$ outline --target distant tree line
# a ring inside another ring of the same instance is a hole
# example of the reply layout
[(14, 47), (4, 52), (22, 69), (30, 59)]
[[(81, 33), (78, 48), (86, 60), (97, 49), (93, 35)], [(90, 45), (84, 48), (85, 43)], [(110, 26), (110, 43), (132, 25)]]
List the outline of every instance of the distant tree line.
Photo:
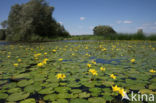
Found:
[(45, 0), (30, 0), (30, 1), (24, 4), (18, 5), (20, 4), (14, 4), (16, 5), (12, 6), (7, 20), (1, 23), (1, 26), (4, 28), (0, 30), (0, 39), (5, 39), (11, 41), (32, 41), (36, 40), (37, 41), (41, 41), (45, 39), (43, 38), (49, 38), (62, 37), (66, 37), (71, 35), (65, 30), (64, 26), (57, 22), (52, 16), (54, 9), (54, 7), (50, 6), (49, 5)]
[(136, 33), (132, 34), (125, 34), (117, 33), (111, 26), (105, 25), (98, 25), (100, 26), (95, 26), (93, 30), (94, 35), (97, 36), (102, 36), (105, 38), (103, 39), (114, 40), (156, 40), (156, 35), (145, 36), (142, 29), (138, 29), (138, 31)]

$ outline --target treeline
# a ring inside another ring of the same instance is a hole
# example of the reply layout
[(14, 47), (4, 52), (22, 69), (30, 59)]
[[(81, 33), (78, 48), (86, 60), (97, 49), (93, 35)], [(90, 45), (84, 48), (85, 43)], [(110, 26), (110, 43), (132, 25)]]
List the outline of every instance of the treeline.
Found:
[(119, 33), (117, 33), (112, 27), (105, 25), (101, 25), (94, 27), (93, 31), (95, 36), (101, 36), (102, 38), (102, 35), (104, 39), (113, 40), (156, 40), (156, 35), (153, 35), (147, 36), (144, 34), (142, 29), (137, 29), (139, 30), (135, 33), (133, 34), (129, 34), (123, 33), (125, 34)]
[(68, 40), (154, 40), (155, 42), (156, 38), (156, 34), (150, 35), (151, 36), (146, 36), (139, 38), (141, 37), (136, 34), (126, 34), (122, 33), (124, 34), (120, 34), (112, 35), (107, 37), (100, 35), (93, 35), (89, 34), (81, 35), (70, 36), (72, 37), (65, 39)]
[(61, 37), (67, 37), (71, 35), (65, 30), (64, 26), (57, 22), (52, 16), (54, 9), (55, 8), (51, 6), (44, 0), (30, 0), (30, 1), (24, 4), (18, 5), (20, 4), (14, 4), (16, 5), (12, 6), (7, 20), (1, 23), (3, 29), (0, 30), (0, 38), (1, 40), (16, 41), (41, 41), (48, 40), (52, 38)]
[(81, 35), (73, 36), (70, 38), (68, 39), (71, 40), (156, 40), (156, 34), (151, 35), (147, 36), (144, 34), (142, 29), (137, 29), (139, 30), (135, 33), (131, 34), (121, 33), (117, 33), (112, 27), (105, 25), (100, 25), (95, 27), (94, 27), (93, 31), (93, 35)]

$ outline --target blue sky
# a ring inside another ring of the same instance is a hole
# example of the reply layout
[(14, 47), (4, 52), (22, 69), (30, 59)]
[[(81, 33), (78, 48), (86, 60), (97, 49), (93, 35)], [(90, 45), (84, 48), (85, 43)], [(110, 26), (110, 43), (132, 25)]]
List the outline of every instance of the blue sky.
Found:
[[(156, 0), (46, 0), (50, 3), (49, 4), (55, 7), (55, 11), (54, 12), (53, 17), (59, 22), (73, 35), (86, 34), (90, 34), (93, 32), (92, 30), (94, 26), (101, 25), (109, 25), (113, 27), (117, 32), (128, 33), (132, 33), (136, 32), (138, 28), (142, 28), (144, 32), (149, 33), (156, 33), (156, 4)], [(7, 19), (10, 9), (10, 7), (16, 3), (20, 3), (19, 4), (28, 2), (30, 0), (1, 0), (0, 3), (0, 22)]]

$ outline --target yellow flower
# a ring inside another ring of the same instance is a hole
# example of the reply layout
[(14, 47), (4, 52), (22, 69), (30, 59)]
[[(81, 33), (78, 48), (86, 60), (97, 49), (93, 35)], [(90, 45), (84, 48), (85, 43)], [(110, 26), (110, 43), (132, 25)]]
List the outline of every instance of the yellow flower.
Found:
[(63, 79), (67, 77), (65, 76), (67, 75), (63, 74), (60, 73), (56, 75), (57, 79), (62, 79), (63, 81)]
[(156, 48), (152, 48), (153, 52), (155, 49)]
[(14, 65), (13, 63), (14, 67), (18, 67), (18, 63), (14, 63)]
[(90, 69), (91, 65), (91, 64), (87, 64), (87, 65)]
[(63, 61), (63, 58), (60, 58), (59, 61)]
[(42, 64), (47, 64), (47, 62), (48, 61), (44, 60), (43, 59)]
[(115, 86), (112, 86), (113, 91), (116, 92), (114, 91), (119, 91), (120, 90), (119, 86), (118, 88), (116, 84)]
[(119, 93), (123, 98), (125, 95), (126, 91), (122, 88), (123, 89), (119, 89)]
[(98, 75), (97, 71), (94, 69), (89, 69), (89, 72), (93, 74), (91, 75)]
[(45, 58), (44, 61), (48, 61), (48, 58)]
[(10, 58), (10, 56), (7, 57)]
[(93, 59), (91, 62), (92, 64), (96, 64), (96, 63)]
[(34, 54), (34, 58), (35, 57), (41, 56), (41, 53), (37, 53), (39, 54)]
[(54, 49), (51, 51), (54, 53), (57, 51)]
[(74, 52), (73, 54), (72, 52), (72, 56), (75, 56)]
[(107, 69), (103, 67), (100, 67), (101, 72), (102, 71), (105, 71)]
[(99, 48), (102, 48), (102, 45), (99, 45)]
[(102, 51), (107, 51), (107, 49), (105, 48), (103, 48)]
[(21, 62), (21, 59), (16, 60), (19, 62)]
[(44, 55), (47, 55), (47, 52), (45, 52)]
[(116, 76), (113, 74), (111, 74), (110, 77), (114, 79), (116, 79)]
[(148, 72), (155, 73), (156, 73), (156, 70), (152, 69)]
[(41, 62), (44, 64), (46, 64), (48, 60), (48, 58), (46, 58)]
[(132, 64), (133, 63), (135, 62), (135, 59), (132, 59), (130, 60)]
[(39, 67), (41, 67), (45, 64), (43, 63), (38, 63), (37, 66)]
[(84, 55), (89, 56), (91, 56), (87, 53)]

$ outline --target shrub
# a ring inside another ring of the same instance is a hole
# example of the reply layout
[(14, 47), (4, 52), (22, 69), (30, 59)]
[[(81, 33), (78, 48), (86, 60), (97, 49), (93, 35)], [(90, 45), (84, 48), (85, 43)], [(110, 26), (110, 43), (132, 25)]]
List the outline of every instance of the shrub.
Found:
[(0, 29), (0, 40), (5, 40), (6, 36), (6, 30), (4, 29)]
[(108, 36), (112, 35), (111, 36), (116, 33), (114, 29), (112, 27), (105, 25), (99, 25), (101, 26), (97, 26), (93, 29), (94, 35), (99, 35)]
[(138, 29), (137, 32), (137, 34), (143, 34), (143, 29)]

